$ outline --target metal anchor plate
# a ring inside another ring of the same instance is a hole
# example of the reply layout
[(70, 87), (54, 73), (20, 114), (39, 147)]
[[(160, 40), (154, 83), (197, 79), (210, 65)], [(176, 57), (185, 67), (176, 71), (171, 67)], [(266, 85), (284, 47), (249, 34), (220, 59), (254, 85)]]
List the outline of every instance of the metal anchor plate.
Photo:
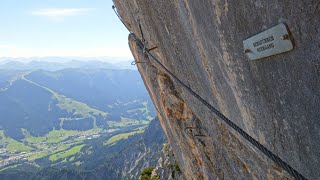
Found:
[(248, 57), (250, 60), (254, 60), (274, 55), (289, 51), (293, 49), (293, 44), (290, 38), (287, 28), (285, 24), (280, 24), (278, 25), (273, 27), (252, 37), (248, 39), (243, 41), (244, 51), (244, 52)]

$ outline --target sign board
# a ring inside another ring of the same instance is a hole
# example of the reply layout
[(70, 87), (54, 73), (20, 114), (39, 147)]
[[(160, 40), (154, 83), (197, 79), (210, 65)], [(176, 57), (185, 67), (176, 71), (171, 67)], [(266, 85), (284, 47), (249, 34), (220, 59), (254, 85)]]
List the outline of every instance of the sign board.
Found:
[(293, 49), (293, 45), (288, 32), (287, 28), (284, 24), (280, 24), (278, 25), (273, 27), (252, 37), (248, 39), (243, 41), (244, 49), (244, 51), (250, 60), (254, 60), (274, 55), (289, 51)]

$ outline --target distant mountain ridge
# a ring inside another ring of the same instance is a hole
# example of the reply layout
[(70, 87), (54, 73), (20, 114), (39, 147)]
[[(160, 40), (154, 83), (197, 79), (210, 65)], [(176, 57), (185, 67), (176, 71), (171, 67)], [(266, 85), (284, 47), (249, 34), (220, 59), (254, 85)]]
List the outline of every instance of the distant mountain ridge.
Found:
[(25, 129), (30, 133), (35, 136), (43, 135), (55, 129), (78, 130), (87, 130), (97, 127), (106, 128), (111, 125), (107, 122), (117, 122), (122, 121), (127, 118), (143, 121), (147, 121), (154, 117), (155, 113), (149, 97), (137, 71), (133, 70), (81, 69), (64, 69), (54, 72), (42, 70), (29, 71), (17, 70), (0, 70), (0, 129), (3, 129), (8, 136), (17, 139), (23, 138), (21, 128)]
[(165, 139), (158, 120), (150, 121), (155, 118), (156, 112), (138, 71), (134, 69), (129, 69), (99, 61), (70, 61), (66, 63), (37, 61), (32, 61), (25, 63), (8, 61), (0, 65), (0, 179), (42, 179), (46, 177), (56, 179), (71, 178), (90, 179), (137, 179), (141, 170), (146, 167), (155, 165)]
[(131, 61), (130, 60), (121, 62), (110, 63), (109, 61), (89, 60), (77, 60), (73, 59), (67, 60), (62, 59), (61, 61), (50, 61), (44, 58), (45, 59), (43, 59), (28, 61), (14, 60), (16, 59), (0, 61), (0, 69), (13, 70), (38, 70), (40, 69), (48, 71), (56, 71), (64, 69), (72, 68), (89, 69), (129, 69), (136, 70), (136, 67), (131, 65)]

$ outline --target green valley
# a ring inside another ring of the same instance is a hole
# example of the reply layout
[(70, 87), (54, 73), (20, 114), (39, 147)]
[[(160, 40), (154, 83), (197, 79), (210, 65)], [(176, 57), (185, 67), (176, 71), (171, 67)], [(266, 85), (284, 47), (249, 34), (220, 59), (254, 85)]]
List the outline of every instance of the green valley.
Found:
[[(151, 101), (141, 80), (136, 70), (80, 69), (63, 69), (56, 71), (50, 71), (34, 69), (22, 70), (0, 70), (0, 177), (15, 177), (17, 173), (32, 177), (45, 172), (59, 173), (64, 169), (76, 168), (84, 172), (100, 171), (102, 167), (109, 175), (104, 174), (100, 177), (113, 177), (117, 179), (123, 176), (115, 172), (122, 171), (129, 176), (137, 176), (141, 165), (136, 166), (135, 174), (127, 172), (123, 169), (124, 164), (110, 169), (109, 165), (115, 163), (114, 158), (119, 158), (124, 162), (133, 157), (130, 153), (122, 156), (133, 143), (137, 144), (136, 153), (141, 154), (144, 146), (151, 148), (151, 144), (143, 143), (149, 137), (144, 131), (149, 128), (150, 122), (156, 114)], [(159, 124), (156, 127), (161, 130), (156, 132), (160, 138), (153, 148), (158, 149), (153, 152), (158, 154), (165, 140)], [(155, 163), (157, 159), (153, 158), (151, 162)]]

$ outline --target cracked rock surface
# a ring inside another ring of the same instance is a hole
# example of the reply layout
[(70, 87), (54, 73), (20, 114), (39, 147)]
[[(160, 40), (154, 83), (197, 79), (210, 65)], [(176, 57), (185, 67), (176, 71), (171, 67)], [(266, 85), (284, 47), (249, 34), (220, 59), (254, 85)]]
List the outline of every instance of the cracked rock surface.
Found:
[[(249, 134), (308, 179), (320, 179), (320, 105), (320, 2), (316, 0), (301, 1), (297, 0), (285, 1), (271, 0), (267, 1), (257, 0), (235, 1), (223, 0), (114, 0), (118, 12), (132, 32), (141, 38), (139, 26), (140, 22), (148, 48), (158, 47), (150, 52), (177, 77)], [(137, 64), (139, 70), (156, 108), (163, 128), (167, 136), (181, 170), (187, 179), (293, 179), (290, 175), (274, 163), (213, 114), (169, 75), (152, 59), (142, 51), (133, 37), (129, 36), (129, 45), (136, 61), (143, 62)], [(285, 23), (288, 27), (295, 47), (293, 51), (250, 62), (243, 53), (242, 41), (280, 23)]]

